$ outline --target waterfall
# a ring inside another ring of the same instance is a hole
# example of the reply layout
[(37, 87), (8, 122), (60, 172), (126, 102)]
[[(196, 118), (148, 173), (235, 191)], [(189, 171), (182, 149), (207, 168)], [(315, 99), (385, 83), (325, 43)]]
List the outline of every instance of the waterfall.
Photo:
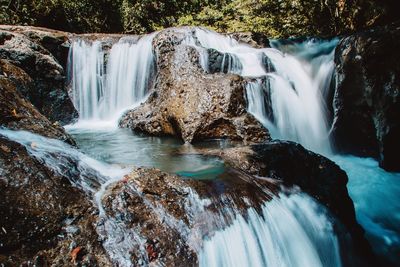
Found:
[(72, 96), (73, 102), (79, 113), (79, 121), (116, 121), (125, 110), (134, 106), (144, 99), (149, 88), (154, 67), (154, 58), (152, 50), (152, 41), (154, 34), (144, 36), (137, 41), (128, 37), (122, 38), (116, 43), (112, 45), (110, 52), (103, 48), (102, 42), (98, 41), (90, 42), (82, 40), (75, 40), (71, 46), (69, 63), (71, 71)]
[(227, 267), (234, 266), (261, 266), (279, 267), (287, 266), (300, 267), (307, 266), (311, 267), (322, 266), (340, 267), (341, 263), (338, 241), (331, 224), (317, 203), (305, 194), (283, 195), (278, 196), (263, 205), (261, 215), (251, 207), (246, 218), (238, 214), (232, 224), (205, 241), (199, 259), (200, 266), (214, 267), (221, 266)]
[(88, 43), (82, 40), (78, 40), (73, 43), (70, 58), (72, 57), (72, 63), (70, 60), (71, 67), (68, 69), (72, 69), (72, 99), (75, 106), (79, 113), (81, 119), (85, 120), (90, 119), (99, 118), (100, 114), (100, 107), (99, 102), (103, 97), (104, 60), (104, 53), (101, 42), (97, 41), (92, 43)]
[(242, 69), (235, 68), (229, 71), (245, 77), (257, 78), (248, 83), (246, 93), (248, 104), (248, 111), (254, 115), (261, 123), (269, 129), (273, 137), (298, 142), (310, 149), (328, 155), (331, 151), (329, 139), (329, 128), (326, 107), (324, 98), (328, 92), (334, 68), (333, 57), (337, 40), (325, 41), (309, 40), (299, 44), (295, 43), (285, 46), (276, 41), (272, 43), (274, 48), (257, 49), (238, 42), (234, 38), (199, 28), (188, 39), (187, 44), (195, 46), (201, 54), (202, 67), (207, 71), (207, 49), (215, 49), (223, 53), (228, 53), (233, 55), (241, 62)]

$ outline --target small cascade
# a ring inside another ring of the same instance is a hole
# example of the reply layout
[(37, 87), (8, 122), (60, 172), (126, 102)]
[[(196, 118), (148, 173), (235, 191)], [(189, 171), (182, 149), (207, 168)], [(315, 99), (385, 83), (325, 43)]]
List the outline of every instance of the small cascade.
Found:
[(95, 119), (100, 117), (100, 108), (99, 101), (103, 98), (104, 88), (104, 53), (101, 42), (97, 41), (92, 43), (88, 43), (82, 40), (78, 40), (73, 43), (70, 53), (70, 60), (72, 80), (72, 98), (74, 105), (78, 111), (81, 120)]
[(261, 215), (255, 209), (249, 209), (247, 217), (237, 215), (233, 223), (210, 238), (204, 241), (203, 248), (199, 256), (199, 265), (211, 267), (222, 266), (226, 267), (235, 266), (269, 266), (273, 267), (286, 266), (327, 266), (337, 267), (341, 266), (341, 262), (338, 241), (331, 224), (317, 203), (305, 194), (295, 194), (288, 196), (282, 194), (263, 205)]
[(100, 120), (105, 121), (109, 120), (114, 121), (127, 109), (134, 106), (144, 99), (151, 83), (151, 78), (154, 71), (154, 58), (152, 50), (152, 41), (154, 34), (143, 36), (137, 41), (128, 37), (122, 38), (116, 43), (112, 47), (109, 52), (106, 52), (101, 41), (88, 42), (83, 40), (78, 40), (73, 43), (70, 53), (70, 58), (69, 63), (71, 71), (72, 89), (72, 96), (74, 104), (78, 111), (80, 121), (96, 121)]
[[(182, 240), (197, 253), (200, 266), (341, 266), (337, 238), (329, 221), (325, 210), (308, 196), (298, 192), (293, 192), (288, 195), (282, 194), (263, 204), (261, 212), (251, 208), (243, 213), (228, 200), (221, 199), (219, 203), (226, 203), (218, 213), (209, 212), (207, 208), (214, 200), (201, 197), (189, 187), (183, 188), (185, 192), (185, 200), (182, 204), (191, 222), (190, 228), (183, 222), (179, 221), (160, 205), (155, 205), (144, 198), (144, 203), (170, 228), (180, 233)], [(0, 129), (0, 135), (23, 145), (31, 155), (41, 161), (58, 174), (66, 177), (72, 184), (86, 192), (93, 200), (99, 210), (99, 220), (96, 227), (100, 239), (111, 260), (119, 266), (136, 266), (132, 261), (131, 252), (133, 248), (143, 265), (149, 264), (146, 249), (146, 239), (137, 228), (127, 225), (117, 218), (107, 215), (102, 204), (102, 199), (109, 185), (119, 180), (131, 170), (100, 162), (83, 154), (75, 148), (61, 141), (47, 138), (29, 132)], [(134, 187), (128, 187), (140, 196), (140, 190)]]
[(214, 49), (224, 54), (228, 53), (238, 60), (241, 68), (228, 68), (228, 72), (238, 74), (245, 77), (252, 77), (257, 79), (248, 83), (247, 90), (248, 110), (262, 123), (269, 129), (273, 137), (298, 142), (310, 149), (325, 154), (330, 154), (331, 150), (329, 139), (328, 111), (326, 107), (325, 100), (328, 94), (334, 69), (333, 56), (337, 40), (325, 41), (308, 40), (301, 43), (295, 43), (285, 46), (276, 41), (272, 43), (274, 48), (257, 49), (238, 42), (234, 38), (218, 34), (214, 32), (198, 28), (192, 35), (188, 37), (186, 43), (195, 46), (201, 54), (201, 64), (205, 71), (209, 71), (211, 58), (208, 51)]

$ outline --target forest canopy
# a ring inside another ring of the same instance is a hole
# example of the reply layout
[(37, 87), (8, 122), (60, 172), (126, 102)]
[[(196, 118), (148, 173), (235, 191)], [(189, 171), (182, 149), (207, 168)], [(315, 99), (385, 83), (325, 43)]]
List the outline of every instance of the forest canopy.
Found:
[(319, 35), (323, 36), (336, 35), (390, 22), (397, 19), (396, 0), (219, 0), (165, 0), (159, 1), (145, 0), (5, 0), (0, 0), (1, 9), (0, 14), (0, 24), (26, 25), (39, 26), (79, 33), (88, 32), (119, 32), (140, 34), (173, 26), (191, 25), (204, 26), (222, 32), (229, 32), (248, 31), (265, 34), (271, 37), (282, 37), (312, 35)]

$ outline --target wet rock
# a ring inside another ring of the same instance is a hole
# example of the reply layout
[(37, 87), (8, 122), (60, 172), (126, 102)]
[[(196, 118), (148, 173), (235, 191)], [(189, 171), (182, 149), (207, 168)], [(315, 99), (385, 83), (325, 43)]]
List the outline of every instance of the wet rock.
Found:
[[(65, 266), (74, 266), (71, 255), (74, 248), (81, 246), (82, 250), (78, 259), (81, 266), (111, 266), (102, 247), (98, 242), (94, 224), (97, 219), (94, 207), (85, 194), (76, 187), (74, 187), (66, 177), (58, 175), (48, 168), (41, 162), (28, 154), (27, 150), (21, 145), (0, 136), (0, 261), (0, 265), (9, 266)], [(67, 230), (71, 228), (78, 229), (74, 231)]]
[(251, 115), (246, 110), (246, 104), (244, 96), (245, 84), (242, 78), (236, 75), (208, 74), (203, 71), (199, 64), (199, 55), (195, 48), (180, 44), (188, 32), (183, 29), (168, 29), (158, 34), (153, 41), (154, 50), (156, 55), (157, 70), (152, 93), (145, 103), (133, 110), (126, 113), (120, 121), (120, 126), (137, 131), (159, 136), (164, 135), (171, 135), (176, 136), (187, 142), (194, 142), (199, 140), (217, 138), (226, 138), (246, 142), (258, 142), (270, 139), (266, 129)]
[[(338, 166), (333, 162), (322, 156), (307, 150), (300, 145), (296, 143), (285, 141), (272, 141), (267, 143), (227, 149), (221, 150), (209, 150), (201, 151), (200, 153), (217, 156), (221, 157), (228, 165), (242, 170), (249, 174), (273, 179), (281, 181), (283, 185), (288, 187), (297, 186), (327, 207), (332, 214), (339, 220), (336, 224), (343, 242), (349, 242), (347, 234), (349, 232), (353, 240), (354, 244), (349, 247), (349, 245), (344, 246), (348, 251), (343, 251), (343, 256), (348, 256), (347, 262), (353, 262), (352, 253), (349, 253), (351, 246), (356, 255), (360, 256), (360, 261), (364, 262), (364, 257), (370, 259), (372, 263), (374, 260), (370, 246), (364, 237), (364, 231), (356, 220), (354, 206), (346, 187), (348, 180), (346, 173)], [(343, 224), (347, 230), (342, 228), (341, 224)]]
[(10, 63), (9, 61), (0, 59), (0, 126), (6, 127), (12, 129), (27, 130), (47, 137), (59, 139), (74, 145), (75, 143), (71, 136), (65, 132), (63, 128), (56, 123), (52, 123), (45, 117), (28, 101), (24, 99), (20, 93), (21, 90), (31, 90), (32, 86), (32, 79), (27, 73), (20, 68)]
[(53, 122), (59, 122), (63, 125), (71, 122), (77, 117), (77, 113), (69, 97), (65, 86), (66, 74), (64, 70), (68, 53), (68, 46), (63, 45), (67, 40), (67, 33), (29, 27), (0, 26), (0, 58), (8, 60), (25, 71), (32, 80), (32, 86), (28, 87), (18, 88), (23, 96), (27, 98), (39, 111)]
[(235, 73), (239, 72), (242, 68), (242, 66), (239, 59), (234, 55), (229, 53), (222, 53), (214, 49), (209, 49), (207, 50), (208, 54), (208, 70), (206, 70), (210, 73), (216, 73), (220, 72), (225, 73), (231, 72), (230, 73), (234, 72)]
[[(165, 266), (192, 266), (197, 264), (197, 254), (203, 239), (231, 222), (237, 214), (245, 214), (248, 208), (252, 207), (257, 209), (263, 203), (271, 197), (277, 186), (237, 171), (231, 170), (223, 180), (214, 181), (185, 180), (178, 176), (165, 173), (155, 169), (148, 169), (138, 168), (118, 182), (110, 186), (104, 195), (102, 201), (106, 214), (111, 218), (118, 218), (118, 225), (124, 225), (125, 233), (134, 230), (136, 234), (130, 254), (131, 259), (134, 265), (144, 265), (153, 264)], [(125, 239), (130, 235), (125, 234)]]
[(270, 47), (270, 42), (268, 37), (260, 33), (248, 32), (237, 32), (235, 33), (228, 33), (227, 35), (232, 37), (238, 41), (249, 45), (256, 48), (266, 48)]
[(343, 38), (337, 46), (335, 57), (337, 86), (334, 95), (334, 121), (332, 133), (337, 151), (344, 153), (350, 153), (358, 155), (379, 158), (380, 166), (387, 170), (394, 171), (400, 171), (400, 158), (397, 153), (400, 149), (400, 95), (400, 54), (398, 50), (400, 43), (400, 29), (398, 25), (376, 28), (347, 37)]

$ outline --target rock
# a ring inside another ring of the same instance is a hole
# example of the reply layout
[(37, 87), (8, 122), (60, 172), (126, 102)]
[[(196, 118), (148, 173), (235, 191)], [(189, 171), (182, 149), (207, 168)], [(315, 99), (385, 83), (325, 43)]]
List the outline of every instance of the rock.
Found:
[(211, 48), (212, 49), (207, 49), (208, 55), (208, 72), (211, 73), (216, 73), (220, 72), (227, 73), (231, 72), (230, 73), (234, 72), (235, 73), (239, 72), (242, 68), (242, 66), (239, 59), (235, 55), (228, 53), (222, 53), (216, 50)]
[(69, 97), (65, 84), (66, 79), (64, 70), (68, 53), (68, 47), (62, 46), (67, 39), (67, 34), (55, 31), (26, 27), (0, 26), (0, 58), (8, 60), (25, 71), (32, 78), (32, 86), (28, 87), (18, 88), (23, 96), (27, 98), (39, 111), (53, 122), (59, 122), (62, 124), (67, 124), (72, 122), (77, 117), (77, 113)]
[(176, 136), (187, 142), (193, 142), (206, 139), (219, 138), (226, 138), (246, 142), (258, 142), (270, 139), (266, 129), (251, 115), (246, 110), (246, 104), (244, 96), (245, 84), (242, 78), (236, 75), (214, 74), (206, 74), (199, 65), (199, 55), (195, 48), (180, 44), (188, 32), (183, 29), (169, 29), (161, 32), (154, 38), (153, 45), (156, 56), (157, 70), (152, 93), (145, 103), (137, 108), (126, 113), (120, 121), (120, 126), (153, 135), (171, 135)]
[[(145, 254), (137, 241), (133, 240), (131, 244), (130, 255), (132, 261), (135, 266), (140, 262), (144, 265), (154, 264), (158, 266), (193, 266), (197, 264), (197, 253), (205, 236), (211, 235), (217, 230), (230, 223), (237, 213), (245, 214), (248, 208), (252, 207), (258, 209), (263, 202), (268, 200), (276, 189), (276, 185), (254, 178), (233, 169), (226, 179), (215, 181), (184, 180), (180, 177), (162, 172), (156, 169), (149, 169), (139, 168), (134, 170), (120, 181), (109, 186), (102, 199), (103, 206), (108, 217), (116, 218), (119, 226), (123, 225), (126, 233), (133, 229), (137, 237), (144, 245)], [(124, 234), (125, 239), (130, 235)], [(271, 195), (266, 194), (266, 189)], [(232, 213), (228, 212), (232, 207)]]
[[(354, 262), (350, 248), (354, 249), (355, 255), (359, 256), (358, 263), (364, 262), (364, 258), (370, 259), (372, 263), (374, 259), (370, 246), (364, 237), (364, 231), (356, 220), (353, 202), (349, 196), (346, 185), (349, 180), (345, 172), (333, 162), (322, 156), (307, 150), (300, 145), (289, 141), (271, 141), (271, 142), (221, 150), (206, 150), (200, 151), (200, 153), (210, 155), (219, 156), (230, 166), (244, 171), (249, 174), (279, 180), (287, 187), (298, 186), (305, 192), (313, 197), (328, 208), (328, 209), (339, 221), (335, 222), (341, 238), (343, 242), (349, 242), (347, 234), (349, 232), (354, 243), (343, 246), (348, 251), (343, 251), (342, 256), (348, 257), (345, 261), (350, 262)], [(343, 230), (342, 223), (347, 230)]]
[(270, 47), (270, 42), (268, 37), (260, 33), (250, 32), (234, 32), (236, 33), (231, 33), (225, 34), (229, 36), (230, 36), (240, 42), (245, 43), (253, 47), (258, 48), (266, 48)]
[(400, 45), (400, 28), (397, 24), (373, 29), (343, 38), (337, 46), (335, 57), (336, 71), (336, 81), (337, 85), (334, 94), (334, 121), (332, 135), (338, 152), (378, 158), (380, 162), (380, 166), (389, 171), (400, 171), (400, 158), (397, 154), (400, 150), (400, 56), (398, 49)]
[[(74, 266), (71, 261), (71, 251), (78, 246), (82, 248), (79, 260), (82, 265), (91, 266), (111, 266), (103, 249), (97, 240), (98, 237), (94, 226), (97, 219), (96, 210), (83, 192), (72, 184), (65, 176), (60, 176), (47, 167), (40, 161), (29, 155), (25, 147), (0, 135), (0, 266)], [(73, 232), (67, 229), (75, 229)]]
[(44, 136), (61, 140), (74, 145), (76, 143), (70, 135), (66, 133), (64, 129), (56, 123), (52, 123), (45, 117), (28, 101), (23, 98), (17, 88), (21, 90), (31, 90), (32, 80), (28, 74), (20, 68), (10, 63), (9, 61), (0, 59), (0, 126), (6, 127), (10, 129), (27, 130)]

